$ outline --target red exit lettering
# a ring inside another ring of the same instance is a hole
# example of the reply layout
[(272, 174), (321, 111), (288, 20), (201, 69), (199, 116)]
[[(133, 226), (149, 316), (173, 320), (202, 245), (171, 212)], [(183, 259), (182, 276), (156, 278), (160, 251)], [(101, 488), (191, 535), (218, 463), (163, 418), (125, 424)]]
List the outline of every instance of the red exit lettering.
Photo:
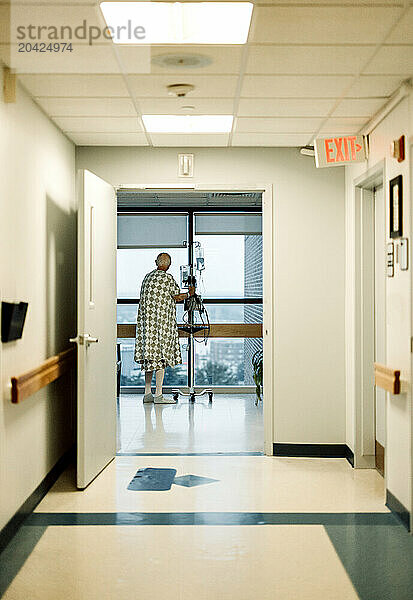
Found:
[[(326, 159), (327, 163), (337, 163), (351, 160), (356, 161), (356, 154), (363, 148), (360, 144), (356, 142), (356, 136), (347, 136), (349, 137), (328, 138), (324, 140)], [(351, 152), (351, 158), (349, 157)]]

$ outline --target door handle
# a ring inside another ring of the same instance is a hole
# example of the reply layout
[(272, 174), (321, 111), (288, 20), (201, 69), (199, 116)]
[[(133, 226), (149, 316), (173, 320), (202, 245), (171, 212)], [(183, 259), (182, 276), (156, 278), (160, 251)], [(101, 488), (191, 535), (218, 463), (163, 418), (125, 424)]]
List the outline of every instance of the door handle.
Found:
[(74, 338), (70, 338), (69, 341), (72, 343), (76, 343), (80, 345), (86, 345), (86, 348), (87, 347), (93, 343), (98, 343), (99, 339), (91, 337), (89, 334), (80, 334)]

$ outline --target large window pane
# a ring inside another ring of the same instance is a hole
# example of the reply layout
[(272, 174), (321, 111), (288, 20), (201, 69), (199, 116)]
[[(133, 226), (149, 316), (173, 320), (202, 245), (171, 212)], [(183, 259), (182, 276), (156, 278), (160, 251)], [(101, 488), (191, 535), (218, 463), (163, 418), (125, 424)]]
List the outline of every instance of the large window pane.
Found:
[(234, 234), (253, 235), (262, 233), (262, 219), (261, 214), (245, 213), (217, 213), (213, 214), (210, 213), (206, 214), (195, 214), (195, 235), (218, 234)]
[[(262, 323), (262, 305), (227, 304), (210, 304), (208, 303), (204, 305), (208, 313), (210, 323), (217, 324), (236, 323), (240, 324), (247, 323)], [(196, 312), (195, 317), (196, 322), (200, 321), (198, 314)]]
[(227, 385), (231, 386), (244, 385), (250, 386), (254, 385), (252, 374), (251, 360), (252, 356), (251, 350), (255, 351), (253, 341), (259, 348), (262, 342), (261, 340), (236, 338), (220, 339), (215, 338), (209, 340), (207, 345), (199, 344), (195, 344), (195, 381), (196, 385), (213, 385), (220, 386)]
[(187, 249), (181, 248), (160, 248), (156, 249), (118, 249), (117, 254), (117, 298), (139, 298), (142, 281), (146, 274), (156, 268), (155, 261), (158, 254), (162, 251), (168, 252), (171, 256), (172, 262), (168, 272), (172, 274), (179, 286), (180, 283), (180, 265), (187, 264), (188, 258), (188, 253)]
[[(127, 324), (136, 323), (136, 321), (138, 306), (137, 304), (132, 304), (128, 305), (118, 304), (117, 307), (117, 324)], [(176, 304), (176, 312), (178, 324), (182, 322), (183, 310), (183, 303)]]
[[(144, 386), (144, 373), (141, 369), (139, 364), (134, 361), (134, 352), (135, 340), (132, 338), (119, 338), (118, 341), (121, 345), (122, 370), (121, 371), (121, 385), (126, 387), (131, 386)], [(183, 364), (175, 366), (174, 368), (168, 367), (165, 372), (164, 385), (169, 386), (187, 386), (187, 353), (185, 340), (180, 341)], [(154, 379), (153, 386), (155, 381)]]
[(202, 273), (202, 277), (198, 287), (199, 292), (206, 298), (236, 298), (244, 296), (244, 235), (206, 235), (204, 236), (196, 236), (195, 240), (200, 242), (204, 251), (205, 269)]
[(118, 223), (118, 248), (140, 248), (179, 247), (183, 247), (183, 243), (187, 238), (187, 223), (188, 219), (187, 215), (144, 214), (124, 214), (118, 215), (117, 225)]

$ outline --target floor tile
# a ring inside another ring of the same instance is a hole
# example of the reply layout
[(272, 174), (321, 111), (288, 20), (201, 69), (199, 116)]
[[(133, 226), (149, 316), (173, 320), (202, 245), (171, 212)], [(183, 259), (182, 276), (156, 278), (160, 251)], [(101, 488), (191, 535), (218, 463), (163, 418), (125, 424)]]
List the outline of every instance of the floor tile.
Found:
[[(48, 512), (140, 512), (213, 511), (285, 512), (389, 512), (384, 504), (384, 480), (375, 470), (353, 470), (345, 459), (294, 459), (259, 456), (205, 456), (155, 456), (127, 457), (116, 458), (84, 492), (76, 491), (74, 471), (67, 471), (38, 506), (37, 511)], [(137, 493), (126, 489), (138, 469), (146, 467), (177, 468), (177, 476), (192, 474), (219, 480), (216, 484), (188, 488), (173, 485), (170, 491)]]
[(142, 394), (121, 395), (119, 406), (118, 431), (118, 452), (201, 452), (224, 451), (262, 451), (264, 442), (263, 417), (262, 404), (255, 406), (255, 394), (216, 394), (211, 406), (206, 399), (191, 405), (181, 401), (176, 405), (142, 404)]
[(222, 600), (293, 600), (355, 600), (358, 596), (323, 526), (229, 527), (133, 527), (89, 526), (85, 527), (49, 527), (4, 596), (4, 600), (55, 600), (63, 597), (68, 600), (129, 600), (134, 597), (143, 600), (159, 600), (166, 597), (175, 600), (208, 600), (212, 597)]

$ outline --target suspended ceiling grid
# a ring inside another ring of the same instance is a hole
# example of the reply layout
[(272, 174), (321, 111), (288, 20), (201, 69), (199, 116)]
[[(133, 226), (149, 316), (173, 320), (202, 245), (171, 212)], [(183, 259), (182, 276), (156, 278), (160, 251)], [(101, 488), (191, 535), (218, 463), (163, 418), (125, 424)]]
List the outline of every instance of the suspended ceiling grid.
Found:
[[(86, 41), (77, 43), (70, 62), (61, 60), (54, 72), (20, 74), (20, 80), (43, 109), (74, 143), (80, 145), (175, 146), (297, 146), (310, 143), (317, 134), (355, 134), (389, 98), (402, 82), (413, 75), (413, 3), (401, 1), (348, 0), (316, 2), (309, 0), (256, 1), (248, 42), (245, 46), (187, 46), (117, 47), (110, 41), (102, 41), (89, 47)], [(196, 107), (191, 114), (234, 114), (234, 130), (229, 134), (149, 134), (143, 127), (141, 114), (184, 114), (181, 107), (189, 104)], [(68, 9), (68, 25), (76, 26), (85, 19), (91, 24), (101, 25), (98, 3), (79, 0), (41, 0), (46, 14)], [(139, 73), (141, 52), (150, 52), (150, 59), (169, 52), (206, 55), (212, 60), (208, 66), (194, 69), (166, 68), (150, 62), (150, 73)], [(195, 90), (183, 100), (167, 96), (166, 85), (185, 82), (195, 85)], [(24, 10), (29, 10), (36, 0), (24, 0)]]

